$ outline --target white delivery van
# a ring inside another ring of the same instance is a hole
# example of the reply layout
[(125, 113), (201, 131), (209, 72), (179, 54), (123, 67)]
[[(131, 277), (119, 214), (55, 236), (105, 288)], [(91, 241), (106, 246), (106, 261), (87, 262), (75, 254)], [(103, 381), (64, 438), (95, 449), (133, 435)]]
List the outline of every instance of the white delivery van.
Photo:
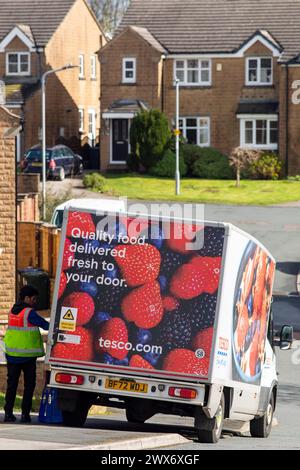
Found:
[[(91, 209), (79, 209), (70, 205), (64, 213), (60, 252), (52, 309), (46, 362), (51, 367), (49, 385), (59, 390), (59, 403), (65, 425), (77, 426), (84, 425), (90, 405), (95, 404), (126, 409), (128, 422), (142, 423), (158, 412), (193, 417), (199, 440), (205, 442), (217, 442), (221, 435), (223, 423), (227, 420), (250, 422), (251, 436), (267, 437), (271, 431), (273, 414), (276, 405), (277, 387), (276, 362), (271, 308), (275, 261), (267, 249), (251, 236), (231, 224), (160, 217), (146, 217), (120, 212), (101, 213)], [(292, 327), (285, 326), (282, 331), (281, 348), (289, 348), (292, 340)]]

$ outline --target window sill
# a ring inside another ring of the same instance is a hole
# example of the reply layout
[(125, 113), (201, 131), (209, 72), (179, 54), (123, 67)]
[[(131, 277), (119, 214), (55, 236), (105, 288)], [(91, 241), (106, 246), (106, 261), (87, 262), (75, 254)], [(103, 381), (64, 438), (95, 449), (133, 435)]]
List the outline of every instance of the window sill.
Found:
[[(209, 85), (179, 85), (179, 89), (210, 89), (212, 88), (212, 84), (207, 84)], [(175, 89), (176, 87), (174, 84), (172, 88)]]
[(123, 86), (138, 86), (138, 83), (136, 82), (122, 82), (124, 81), (120, 82), (120, 85)]
[(245, 84), (244, 87), (248, 89), (251, 88), (258, 89), (256, 88), (262, 89), (260, 88), (264, 88), (271, 89), (269, 88), (275, 89), (275, 85), (273, 84), (267, 85), (269, 84)]
[(97, 77), (91, 77), (90, 80), (93, 81), (97, 81)]
[(79, 76), (79, 80), (81, 81), (85, 81), (86, 79), (86, 77), (83, 77)]

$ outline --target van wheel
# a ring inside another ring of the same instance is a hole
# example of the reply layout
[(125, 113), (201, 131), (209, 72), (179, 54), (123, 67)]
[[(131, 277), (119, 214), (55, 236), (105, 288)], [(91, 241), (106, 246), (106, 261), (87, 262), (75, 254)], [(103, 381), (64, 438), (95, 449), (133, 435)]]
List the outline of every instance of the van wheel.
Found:
[(63, 411), (62, 409), (62, 415), (63, 425), (71, 427), (83, 427), (86, 421), (89, 409), (90, 408), (84, 408), (86, 409), (80, 408), (82, 409), (77, 409), (71, 412), (72, 411)]
[(65, 178), (65, 171), (63, 167), (61, 169), (60, 167), (59, 175), (58, 177), (59, 181), (63, 181)]
[(270, 434), (272, 428), (272, 424), (274, 411), (274, 393), (272, 392), (270, 400), (266, 411), (264, 415), (256, 419), (250, 420), (250, 433), (252, 437), (261, 438), (267, 438)]
[(127, 402), (126, 407), (126, 416), (128, 423), (141, 424), (148, 420), (154, 415), (156, 411), (153, 404), (146, 400), (136, 399), (133, 401), (131, 400)]
[(206, 443), (217, 443), (221, 437), (223, 426), (224, 417), (225, 405), (224, 395), (222, 394), (221, 400), (217, 411), (215, 416), (211, 419), (206, 417), (203, 412), (201, 416), (200, 425), (197, 429), (198, 438), (199, 442)]
[(137, 413), (132, 409), (131, 408), (127, 408), (126, 411), (126, 418), (129, 423), (138, 424), (142, 424), (144, 423), (146, 419)]

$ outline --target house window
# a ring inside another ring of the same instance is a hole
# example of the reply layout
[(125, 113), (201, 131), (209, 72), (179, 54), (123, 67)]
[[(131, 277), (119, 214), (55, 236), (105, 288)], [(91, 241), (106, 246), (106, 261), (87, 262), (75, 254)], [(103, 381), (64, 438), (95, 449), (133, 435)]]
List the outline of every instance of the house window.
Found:
[(272, 58), (247, 58), (246, 77), (246, 85), (257, 85), (255, 86), (264, 85), (271, 85), (273, 82), (273, 77)]
[(88, 136), (90, 145), (93, 146), (95, 145), (96, 133), (96, 111), (93, 109), (89, 109), (88, 114)]
[(84, 131), (84, 110), (83, 108), (79, 108), (78, 113), (79, 111), (79, 132), (83, 133)]
[(253, 118), (249, 117), (241, 119), (240, 130), (240, 143), (242, 147), (249, 147), (254, 148), (261, 149), (278, 150), (278, 121), (277, 117), (261, 117)]
[(6, 74), (9, 75), (30, 75), (30, 53), (25, 53), (16, 52), (12, 53), (7, 53), (6, 58)]
[(207, 117), (188, 117), (186, 118), (180, 118), (179, 125), (181, 131), (183, 136), (187, 141), (188, 143), (205, 147), (210, 145), (210, 119)]
[(91, 79), (95, 79), (97, 78), (96, 61), (96, 57), (97, 56), (93, 55), (91, 57)]
[(211, 60), (190, 59), (185, 60), (175, 60), (175, 69), (174, 74), (175, 78), (179, 79), (182, 85), (187, 85), (196, 86), (194, 85), (202, 86), (206, 86), (211, 85)]
[(123, 76), (122, 79), (123, 83), (135, 83), (136, 81), (136, 59), (134, 58), (126, 58), (124, 59), (123, 60), (123, 73), (122, 71)]
[(81, 54), (79, 56), (79, 78), (83, 78), (85, 77), (84, 66), (84, 56), (85, 55)]

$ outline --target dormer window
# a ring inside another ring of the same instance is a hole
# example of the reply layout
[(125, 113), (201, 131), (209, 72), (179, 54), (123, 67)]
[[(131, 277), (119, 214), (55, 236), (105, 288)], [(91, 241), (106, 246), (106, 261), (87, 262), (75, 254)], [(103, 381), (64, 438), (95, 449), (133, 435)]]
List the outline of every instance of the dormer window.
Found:
[(6, 75), (13, 75), (26, 76), (30, 75), (30, 53), (24, 52), (11, 52), (6, 54)]
[(272, 85), (273, 81), (273, 75), (272, 58), (261, 57), (259, 58), (247, 58), (246, 71), (246, 85), (252, 86)]

